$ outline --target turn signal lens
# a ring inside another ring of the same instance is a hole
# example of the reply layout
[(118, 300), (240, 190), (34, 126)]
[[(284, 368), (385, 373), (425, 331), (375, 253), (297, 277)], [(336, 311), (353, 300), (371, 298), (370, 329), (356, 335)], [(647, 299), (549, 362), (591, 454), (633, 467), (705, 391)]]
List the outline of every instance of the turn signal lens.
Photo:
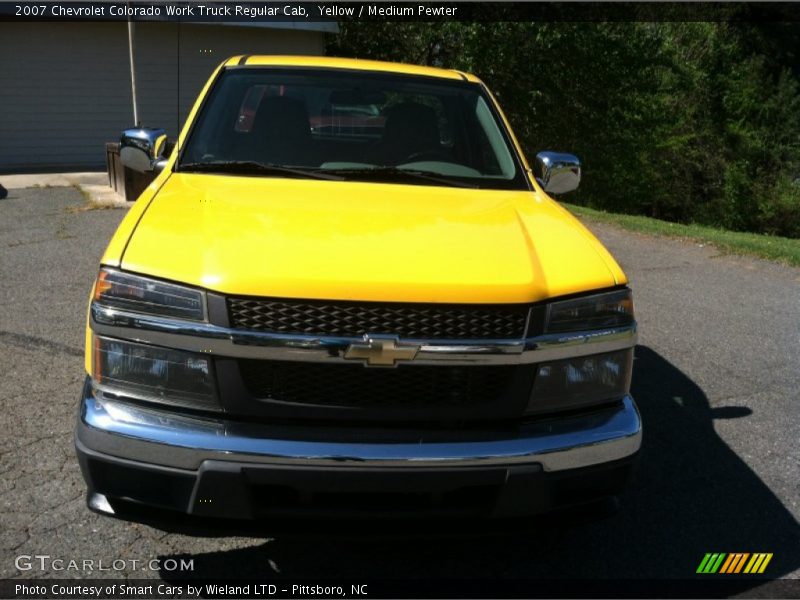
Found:
[(112, 282), (108, 281), (107, 282), (108, 272), (109, 271), (101, 270), (98, 276), (95, 286), (95, 290), (94, 299), (97, 300), (101, 298), (105, 294), (109, 293), (113, 286)]

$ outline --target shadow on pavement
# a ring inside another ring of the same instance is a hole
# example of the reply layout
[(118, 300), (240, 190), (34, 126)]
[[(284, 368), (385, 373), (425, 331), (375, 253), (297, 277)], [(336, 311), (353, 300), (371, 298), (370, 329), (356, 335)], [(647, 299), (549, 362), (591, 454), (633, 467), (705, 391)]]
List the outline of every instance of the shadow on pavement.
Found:
[[(295, 533), (252, 531), (253, 535), (267, 538), (249, 548), (204, 554), (163, 556), (159, 558), (194, 558), (194, 573), (160, 573), (164, 579), (199, 578), (398, 578), (553, 578), (670, 579), (737, 578), (732, 592), (745, 590), (800, 568), (800, 527), (792, 514), (737, 454), (718, 437), (713, 426), (714, 419), (746, 419), (752, 412), (745, 407), (727, 406), (711, 408), (703, 390), (652, 349), (640, 345), (636, 351), (633, 393), (643, 416), (645, 435), (639, 463), (618, 512), (592, 522), (593, 516), (579, 513), (546, 517), (489, 532), (472, 524), (459, 524), (459, 530), (433, 533), (423, 524), (411, 530), (387, 532), (381, 523), (339, 524), (338, 531), (313, 533), (299, 523)], [(705, 552), (771, 552), (775, 555), (762, 577), (694, 575)]]

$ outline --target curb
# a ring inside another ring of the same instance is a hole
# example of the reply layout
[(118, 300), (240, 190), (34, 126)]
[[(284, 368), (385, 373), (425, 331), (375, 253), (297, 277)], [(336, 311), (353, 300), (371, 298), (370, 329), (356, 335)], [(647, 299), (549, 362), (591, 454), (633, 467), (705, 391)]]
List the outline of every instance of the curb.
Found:
[(21, 189), (57, 187), (75, 187), (85, 196), (87, 203), (93, 207), (103, 207), (126, 208), (132, 204), (116, 193), (108, 184), (108, 176), (106, 172), (60, 173), (18, 174), (0, 175), (0, 185), (9, 190)]

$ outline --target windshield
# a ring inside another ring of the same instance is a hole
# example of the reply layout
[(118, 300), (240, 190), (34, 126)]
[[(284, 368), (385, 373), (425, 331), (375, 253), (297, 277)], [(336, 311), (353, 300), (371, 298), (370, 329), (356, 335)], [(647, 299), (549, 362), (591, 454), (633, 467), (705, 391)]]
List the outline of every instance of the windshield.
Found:
[(346, 71), (274, 68), (235, 68), (224, 71), (210, 93), (193, 126), (178, 163), (178, 171), (217, 172), (279, 177), (312, 177), (336, 180), (389, 181), (417, 184), (507, 189), (528, 189), (520, 167), (488, 98), (478, 84), (413, 76)]

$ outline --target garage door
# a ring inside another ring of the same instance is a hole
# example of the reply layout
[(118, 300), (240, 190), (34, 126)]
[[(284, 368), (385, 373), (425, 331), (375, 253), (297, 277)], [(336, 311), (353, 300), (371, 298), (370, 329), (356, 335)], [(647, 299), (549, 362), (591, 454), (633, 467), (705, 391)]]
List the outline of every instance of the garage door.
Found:
[[(127, 25), (123, 23), (5, 23), (0, 26), (0, 172), (19, 172), (58, 168), (104, 168), (105, 143), (119, 139), (119, 132), (133, 123), (127, 36)], [(172, 23), (138, 23), (136, 27), (137, 79), (140, 119), (144, 125), (165, 127), (173, 138), (200, 89), (212, 71), (224, 59), (235, 54), (320, 54), (324, 48), (321, 32), (203, 25), (179, 25)]]

